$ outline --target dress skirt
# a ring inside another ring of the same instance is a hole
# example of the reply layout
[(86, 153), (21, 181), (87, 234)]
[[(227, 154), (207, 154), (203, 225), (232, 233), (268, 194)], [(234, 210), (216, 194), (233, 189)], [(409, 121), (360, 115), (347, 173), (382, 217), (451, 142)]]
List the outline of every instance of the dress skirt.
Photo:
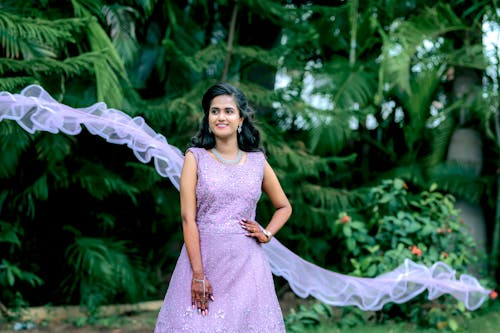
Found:
[(192, 272), (186, 248), (183, 246), (175, 268), (162, 306), (159, 313), (154, 333), (180, 332), (213, 333), (225, 332), (229, 333), (248, 332), (271, 333), (285, 332), (283, 317), (274, 287), (273, 277), (268, 261), (260, 244), (253, 238), (248, 237), (243, 233), (218, 233), (200, 232), (200, 243), (205, 276), (211, 284), (214, 298), (209, 304), (208, 314), (203, 316), (191, 307), (191, 290)]

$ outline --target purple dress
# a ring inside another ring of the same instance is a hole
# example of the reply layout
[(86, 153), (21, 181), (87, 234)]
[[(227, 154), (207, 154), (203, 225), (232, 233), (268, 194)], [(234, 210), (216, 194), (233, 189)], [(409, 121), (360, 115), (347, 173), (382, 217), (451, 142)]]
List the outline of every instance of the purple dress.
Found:
[(208, 315), (204, 317), (191, 307), (191, 286), (192, 272), (186, 248), (183, 246), (156, 322), (155, 333), (176, 332), (214, 333), (223, 332), (233, 333), (242, 332), (276, 333), (285, 331), (282, 314), (275, 290), (272, 274), (268, 260), (260, 244), (253, 238), (245, 236), (246, 231), (238, 224), (241, 219), (255, 220), (256, 205), (260, 197), (265, 163), (265, 158), (262, 152), (247, 153), (247, 158), (242, 165), (229, 165), (218, 162), (203, 148), (190, 148), (196, 159), (198, 168), (196, 193), (197, 203), (197, 223), (200, 235), (201, 254), (205, 275), (211, 284), (215, 301), (210, 301)]

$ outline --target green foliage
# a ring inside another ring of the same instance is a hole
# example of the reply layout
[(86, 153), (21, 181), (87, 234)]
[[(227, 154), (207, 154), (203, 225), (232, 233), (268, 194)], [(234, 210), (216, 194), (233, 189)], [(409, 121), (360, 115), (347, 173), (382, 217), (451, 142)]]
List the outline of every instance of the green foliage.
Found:
[[(43, 280), (35, 274), (22, 268), (20, 264), (16, 262), (15, 263), (8, 260), (10, 256), (0, 257), (0, 296), (3, 302), (7, 301), (13, 311), (17, 311), (26, 304), (25, 298), (19, 291), (22, 285), (26, 285), (35, 288), (43, 284)], [(17, 254), (21, 246), (21, 237), (24, 230), (20, 227), (7, 222), (0, 220), (0, 249), (2, 253)], [(2, 316), (7, 314), (2, 311)], [(1, 204), (0, 207), (1, 212)]]
[[(342, 215), (332, 226), (332, 235), (342, 235), (347, 249), (358, 259), (349, 259), (354, 274), (373, 277), (394, 268), (402, 262), (404, 258), (410, 258), (428, 265), (442, 261), (455, 268), (459, 272), (466, 272), (469, 265), (477, 264), (478, 258), (484, 254), (471, 251), (472, 248), (477, 248), (469, 232), (459, 218), (459, 213), (454, 207), (454, 197), (437, 191), (435, 186), (429, 190), (415, 193), (408, 192), (406, 183), (399, 179), (383, 181), (381, 185), (370, 189), (366, 204), (366, 209), (353, 214), (353, 219), (346, 222)], [(349, 267), (347, 262), (343, 262), (342, 267)]]
[[(327, 238), (337, 247), (335, 270), (362, 277), (374, 277), (396, 268), (407, 258), (419, 263), (430, 266), (438, 262), (444, 262), (457, 270), (458, 274), (468, 273), (471, 268), (479, 269), (478, 263), (483, 254), (477, 252), (477, 246), (458, 216), (458, 212), (454, 207), (454, 197), (437, 191), (435, 186), (423, 191), (411, 190), (406, 183), (399, 179), (381, 181), (380, 185), (371, 188), (364, 202), (364, 207), (351, 214), (341, 212), (335, 222), (330, 223), (330, 233)], [(354, 306), (337, 309), (320, 303), (299, 307), (286, 316), (285, 321), (289, 332), (299, 332), (316, 327), (344, 328), (351, 327), (358, 327), (374, 320), (381, 323), (391, 320), (412, 322), (422, 327), (434, 327), (456, 331), (464, 325), (464, 321), (471, 318), (472, 314), (465, 309), (464, 305), (446, 294), (435, 300), (426, 300), (425, 295), (420, 295), (414, 300), (401, 304), (388, 304), (380, 311), (374, 313), (362, 311)]]
[[(459, 213), (454, 207), (454, 197), (437, 191), (435, 185), (428, 190), (411, 192), (406, 183), (399, 179), (383, 181), (381, 185), (371, 188), (365, 202), (365, 208), (351, 214), (341, 213), (335, 223), (331, 224), (331, 239), (341, 249), (345, 249), (346, 253), (338, 254), (339, 261), (337, 267), (350, 274), (366, 277), (374, 277), (396, 268), (407, 258), (429, 266), (441, 261), (453, 267), (460, 274), (467, 273), (473, 268), (482, 276), (480, 261), (485, 253), (480, 253), (468, 230), (459, 218)], [(447, 296), (431, 301), (425, 301), (425, 296), (421, 295), (414, 300), (400, 305), (390, 304), (385, 306), (383, 313), (392, 318), (399, 316), (403, 320), (410, 320), (424, 326), (434, 326), (443, 321), (450, 327), (456, 325), (453, 316), (469, 316), (464, 306)], [(418, 303), (422, 306), (414, 306)]]
[(76, 41), (72, 32), (81, 30), (89, 22), (88, 20), (74, 19), (48, 20), (39, 18), (35, 19), (27, 18), (2, 11), (0, 14), (0, 39), (4, 48), (5, 52), (4, 56), (8, 58), (17, 58), (32, 59), (40, 57), (56, 57), (65, 43)]
[(321, 323), (325, 324), (330, 321), (330, 319), (334, 317), (334, 313), (331, 307), (328, 306), (321, 303), (316, 303), (311, 306), (299, 305), (297, 309), (292, 309), (290, 313), (285, 317), (285, 324), (287, 332), (302, 332), (304, 328), (317, 326), (321, 324)]
[(381, 29), (379, 30), (384, 39), (383, 54), (384, 52), (382, 67), (383, 68), (385, 80), (379, 84), (385, 84), (389, 82), (396, 85), (410, 96), (411, 94), (410, 82), (411, 80), (411, 68), (416, 51), (426, 39), (433, 40), (439, 36), (451, 31), (463, 30), (468, 29), (457, 16), (449, 5), (439, 3), (435, 6), (424, 10), (421, 14), (404, 21), (395, 21), (388, 35)]
[(68, 296), (76, 292), (80, 293), (80, 301), (88, 310), (94, 316), (98, 310), (99, 305), (110, 303), (115, 299), (117, 295), (123, 294), (126, 300), (135, 300), (149, 287), (144, 282), (143, 270), (135, 264), (133, 256), (135, 251), (127, 242), (77, 236), (72, 244), (66, 249), (66, 258), (69, 265), (73, 268), (71, 276), (63, 283), (68, 290)]
[[(452, 65), (485, 70), (480, 34), (483, 15), (495, 18), (495, 5), (490, 1), (398, 1), (394, 0), (318, 2), (240, 0), (234, 43), (229, 50), (229, 18), (236, 3), (228, 1), (132, 1), (74, 0), (60, 4), (53, 1), (6, 1), (0, 3), (0, 89), (14, 92), (31, 83), (40, 83), (59, 101), (78, 108), (102, 101), (133, 116), (143, 116), (154, 129), (183, 151), (201, 121), (200, 96), (209, 85), (220, 80), (226, 56), (230, 59), (228, 80), (244, 89), (256, 111), (256, 118), (269, 159), (293, 205), (295, 213), (278, 238), (304, 258), (344, 272), (373, 275), (384, 271), (412, 253), (409, 245), (423, 251), (420, 261), (445, 260), (464, 271), (472, 257), (459, 254), (466, 243), (445, 190), (478, 202), (490, 201), (496, 192), (491, 182), (496, 176), (497, 151), (484, 159), (486, 177), (474, 177), (463, 167), (444, 163), (449, 139), (458, 122), (457, 112), (470, 104), (456, 99), (449, 90), (454, 81), (444, 77)], [(101, 271), (117, 270), (109, 260), (121, 260), (124, 269), (145, 275), (145, 294), (124, 293), (129, 299), (160, 298), (182, 243), (177, 191), (154, 171), (153, 166), (139, 164), (127, 148), (108, 145), (83, 133), (74, 138), (41, 134), (29, 135), (15, 124), (3, 120), (0, 124), (0, 211), (3, 220), (19, 227), (27, 235), (22, 247), (6, 254), (5, 261), (41, 277), (48, 283), (34, 290), (17, 285), (5, 303), (17, 305), (19, 292), (31, 296), (31, 303), (83, 303), (96, 312), (96, 305), (124, 299), (105, 288), (123, 288), (123, 283), (105, 274), (93, 290), (84, 272), (89, 267), (95, 280)], [(486, 128), (486, 139), (495, 140), (494, 128), (497, 109), (477, 98), (469, 123)], [(379, 180), (400, 177), (414, 186), (413, 193), (394, 188), (399, 181), (380, 184)], [(135, 266), (121, 242), (133, 243), (142, 264)], [(274, 208), (266, 198), (259, 207), (259, 219), (268, 220)], [(302, 317), (313, 323), (330, 318), (318, 308)], [(66, 276), (71, 276), (64, 296), (53, 292)], [(434, 101), (448, 101), (436, 114), (429, 114)], [(348, 225), (336, 222), (343, 211), (353, 215)], [(309, 97), (324, 98), (329, 106), (311, 105)], [(277, 71), (290, 82), (275, 89)], [(77, 237), (66, 237), (65, 224), (81, 232)], [(346, 327), (358, 320), (356, 314), (345, 313)], [(85, 253), (93, 260), (81, 265), (73, 261)], [(134, 284), (136, 273), (115, 271)], [(329, 262), (329, 256), (344, 251), (340, 262)], [(435, 182), (440, 191), (418, 191)], [(444, 315), (435, 309), (427, 317), (436, 320)], [(48, 238), (54, 251), (35, 240)], [(378, 122), (374, 129), (366, 125), (370, 116)], [(386, 115), (384, 105), (393, 102), (395, 107)], [(44, 257), (50, 257), (57, 270), (44, 263)], [(436, 202), (443, 205), (443, 212), (434, 212)], [(451, 233), (437, 233), (438, 228), (452, 229)], [(448, 321), (449, 307), (443, 311)], [(394, 308), (390, 315), (400, 316)]]

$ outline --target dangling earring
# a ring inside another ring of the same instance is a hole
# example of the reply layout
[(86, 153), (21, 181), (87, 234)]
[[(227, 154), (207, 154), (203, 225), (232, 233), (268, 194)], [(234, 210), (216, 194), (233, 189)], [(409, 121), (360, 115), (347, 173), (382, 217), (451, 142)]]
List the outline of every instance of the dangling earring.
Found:
[(237, 132), (240, 133), (241, 133), (242, 129), (242, 125), (240, 125), (242, 124), (238, 125)]

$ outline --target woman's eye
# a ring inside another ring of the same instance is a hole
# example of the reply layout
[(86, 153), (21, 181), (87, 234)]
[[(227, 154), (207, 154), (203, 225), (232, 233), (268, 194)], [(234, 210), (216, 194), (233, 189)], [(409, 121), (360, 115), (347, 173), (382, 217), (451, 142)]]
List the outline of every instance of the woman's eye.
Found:
[(211, 114), (217, 114), (218, 112), (218, 110), (214, 109), (212, 109), (211, 112)]

